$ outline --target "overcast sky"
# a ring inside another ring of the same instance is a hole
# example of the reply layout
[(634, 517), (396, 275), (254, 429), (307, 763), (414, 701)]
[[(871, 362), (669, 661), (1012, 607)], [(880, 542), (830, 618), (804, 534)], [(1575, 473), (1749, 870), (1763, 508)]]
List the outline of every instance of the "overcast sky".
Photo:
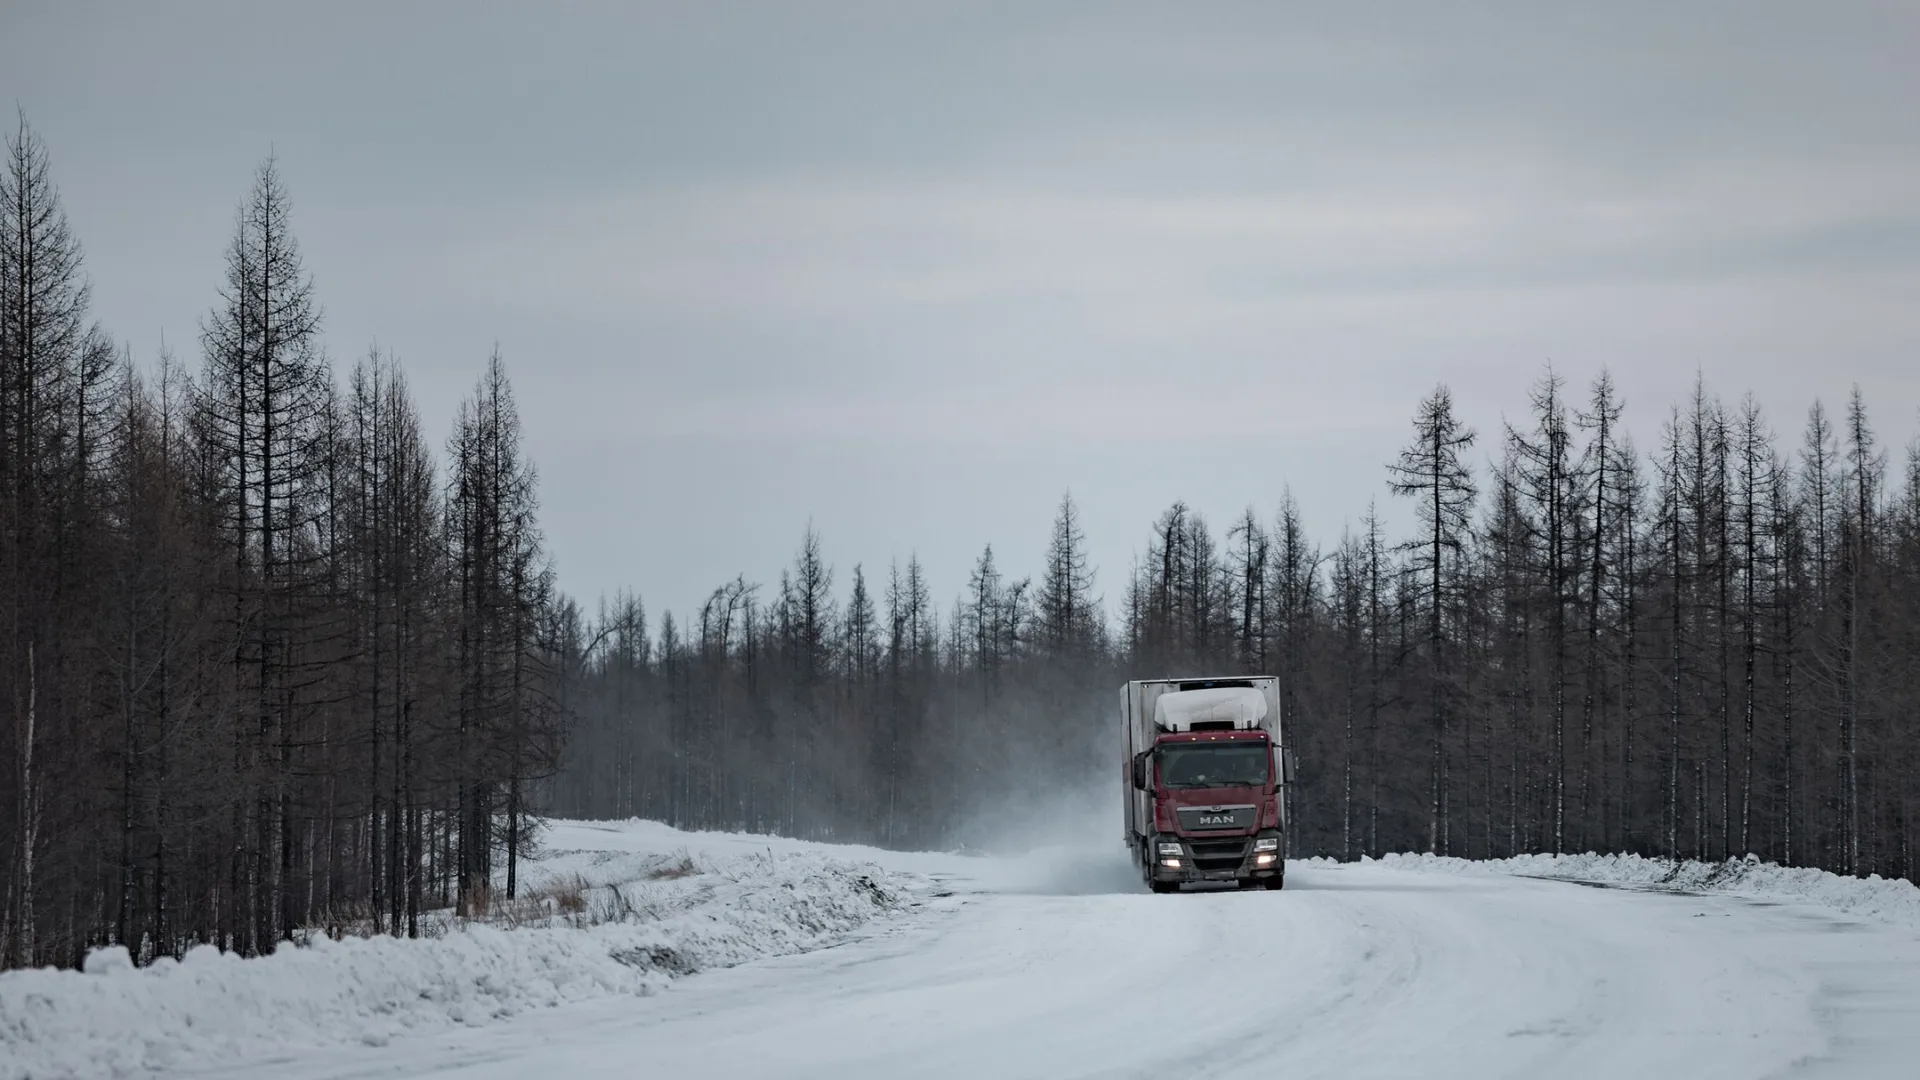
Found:
[(1288, 484), (1326, 544), (1378, 497), (1418, 398), (1444, 380), (1493, 454), (1503, 416), (1520, 419), (1528, 384), (1549, 360), (1581, 391), (1603, 364), (1614, 370), (1643, 448), (1698, 371), (1729, 401), (1751, 389), (1794, 444), (1815, 396), (1837, 405), (1858, 381), (1898, 461), (1920, 404), (1920, 5), (1909, 3), (871, 4), (86, 3), (0, 1), (0, 97), (17, 103), (46, 141), (95, 285), (96, 314), (142, 358), (166, 344), (198, 366), (197, 322), (213, 301), (235, 208), (267, 152), (280, 156), (335, 362), (343, 369), (377, 340), (405, 363), (436, 445), (496, 341), (515, 381), (562, 586), (585, 600), (624, 586), (682, 614), (733, 573), (773, 582), (811, 519), (840, 575), (919, 551), (944, 609), (989, 540), (1014, 574), (1034, 573), (1056, 501), (1073, 490), (1111, 601), (1158, 511), (1182, 497), (1220, 526), (1249, 503), (1266, 517)]

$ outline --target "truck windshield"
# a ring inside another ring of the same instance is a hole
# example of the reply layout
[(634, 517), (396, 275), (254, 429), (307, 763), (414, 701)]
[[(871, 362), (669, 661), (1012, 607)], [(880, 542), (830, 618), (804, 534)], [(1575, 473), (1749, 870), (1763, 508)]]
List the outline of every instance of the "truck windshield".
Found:
[(1267, 781), (1269, 765), (1268, 746), (1263, 742), (1240, 743), (1180, 743), (1164, 745), (1157, 750), (1161, 782), (1169, 788), (1192, 788), (1263, 785)]

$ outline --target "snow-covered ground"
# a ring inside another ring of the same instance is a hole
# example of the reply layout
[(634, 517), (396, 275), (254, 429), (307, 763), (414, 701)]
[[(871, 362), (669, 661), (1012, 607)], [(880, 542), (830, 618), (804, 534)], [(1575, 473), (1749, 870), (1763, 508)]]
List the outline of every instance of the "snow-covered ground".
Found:
[(648, 822), (620, 827), (562, 824), (545, 835), (545, 853), (526, 870), (526, 900), (498, 904), (487, 920), (457, 921), (441, 912), (428, 919), (431, 936), (421, 939), (312, 935), (260, 959), (242, 960), (207, 945), (136, 971), (122, 948), (92, 954), (85, 973), (49, 970), (0, 974), (0, 1080), (136, 1075), (227, 1060), (288, 1060), (345, 1043), (379, 1046), (407, 1033), (479, 1026), (551, 1005), (652, 995), (683, 975), (831, 946), (926, 905), (934, 888), (927, 877), (878, 867), (853, 849), (800, 845), (769, 838), (689, 836)]
[(230, 1078), (659, 1076), (776, 1078), (1216, 1076), (1433, 1077), (1912, 1077), (1920, 1057), (1920, 889), (1761, 866), (1681, 866), (1629, 859), (1535, 857), (1488, 864), (1405, 856), (1353, 865), (1292, 863), (1287, 891), (1152, 896), (1138, 885), (1112, 837), (999, 858), (885, 852), (759, 837), (694, 835), (637, 822), (558, 825), (530, 877), (535, 891), (579, 891), (604, 914), (618, 883), (634, 913), (598, 926), (453, 931), (437, 941), (339, 943), (257, 961), (201, 960), (166, 972), (0, 976), (0, 1075), (91, 1075), (145, 1057), (162, 1075)]
[(1501, 860), (1479, 861), (1423, 855), (1391, 854), (1380, 861), (1384, 866), (1433, 873), (1521, 876), (1676, 893), (1719, 893), (1771, 903), (1793, 901), (1843, 915), (1852, 915), (1920, 932), (1920, 889), (1905, 880), (1887, 880), (1875, 875), (1863, 881), (1813, 869), (1784, 867), (1760, 861), (1756, 856), (1725, 862), (1672, 862), (1627, 855), (1588, 855), (1527, 855)]

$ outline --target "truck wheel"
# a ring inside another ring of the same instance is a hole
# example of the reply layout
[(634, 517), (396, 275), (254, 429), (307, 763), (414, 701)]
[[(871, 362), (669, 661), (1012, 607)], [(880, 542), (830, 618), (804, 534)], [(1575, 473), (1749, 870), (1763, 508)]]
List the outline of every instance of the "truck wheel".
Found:
[(1284, 867), (1277, 874), (1264, 880), (1264, 888), (1276, 891), (1284, 889)]
[(1155, 880), (1149, 882), (1150, 890), (1156, 894), (1162, 894), (1176, 892), (1178, 889), (1178, 882), (1168, 882)]

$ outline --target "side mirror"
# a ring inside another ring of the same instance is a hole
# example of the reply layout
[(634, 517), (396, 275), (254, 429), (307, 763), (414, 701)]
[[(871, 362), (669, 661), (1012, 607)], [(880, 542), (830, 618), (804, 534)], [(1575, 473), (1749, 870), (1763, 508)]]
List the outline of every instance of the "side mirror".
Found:
[(1276, 791), (1282, 786), (1293, 781), (1295, 764), (1292, 749), (1277, 746), (1272, 748), (1274, 784)]
[(1137, 790), (1144, 790), (1148, 786), (1146, 776), (1147, 754), (1143, 752), (1134, 757), (1132, 763), (1132, 785)]

